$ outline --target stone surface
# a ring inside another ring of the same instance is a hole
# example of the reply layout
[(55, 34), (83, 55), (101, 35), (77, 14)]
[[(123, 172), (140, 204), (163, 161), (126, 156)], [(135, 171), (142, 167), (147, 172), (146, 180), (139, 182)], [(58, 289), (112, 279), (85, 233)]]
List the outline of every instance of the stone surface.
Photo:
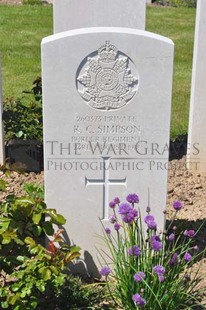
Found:
[(100, 242), (97, 236), (101, 234), (101, 226), (98, 217), (109, 225), (108, 218), (109, 213), (108, 202), (118, 195), (122, 200), (128, 193), (137, 192), (140, 197), (140, 206), (143, 210), (149, 204), (157, 218), (158, 225), (163, 227), (164, 219), (163, 213), (166, 203), (168, 153), (173, 63), (173, 44), (171, 40), (157, 35), (138, 30), (123, 28), (92, 28), (69, 31), (45, 38), (42, 43), (43, 100), (44, 110), (44, 145), (46, 202), (49, 208), (55, 208), (67, 218), (66, 230), (68, 239), (82, 248), (82, 260), (78, 270), (83, 272), (84, 267), (91, 274), (97, 274), (97, 252), (95, 248)]
[(1, 66), (1, 54), (0, 56), (0, 165), (4, 165), (5, 161), (5, 152), (4, 139), (3, 122), (2, 118), (3, 110), (3, 104), (2, 87), (2, 83)]
[(206, 105), (206, 89), (205, 85), (206, 75), (206, 12), (206, 0), (199, 0), (197, 3), (196, 24), (195, 35), (194, 49), (191, 92), (190, 107), (189, 129), (188, 132), (188, 149), (187, 158), (188, 168), (191, 170), (196, 170), (202, 172), (206, 172)]
[(92, 27), (126, 27), (144, 30), (145, 28), (146, 0), (131, 0), (127, 1), (123, 0), (78, 0), (54, 0), (53, 6), (54, 14), (54, 33), (62, 32), (73, 29)]

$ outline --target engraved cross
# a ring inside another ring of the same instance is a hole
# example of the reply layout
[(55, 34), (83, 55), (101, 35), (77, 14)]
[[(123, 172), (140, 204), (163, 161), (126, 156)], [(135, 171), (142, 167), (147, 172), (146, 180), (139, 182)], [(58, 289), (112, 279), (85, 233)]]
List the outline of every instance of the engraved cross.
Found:
[(109, 211), (108, 207), (109, 205), (109, 186), (112, 185), (122, 185), (126, 186), (127, 182), (127, 178), (126, 177), (122, 179), (110, 179), (109, 175), (109, 171), (110, 157), (102, 157), (103, 159), (103, 178), (101, 179), (87, 179), (89, 178), (85, 177), (85, 183), (86, 187), (90, 185), (102, 185), (103, 187), (103, 220), (108, 219), (108, 215)]

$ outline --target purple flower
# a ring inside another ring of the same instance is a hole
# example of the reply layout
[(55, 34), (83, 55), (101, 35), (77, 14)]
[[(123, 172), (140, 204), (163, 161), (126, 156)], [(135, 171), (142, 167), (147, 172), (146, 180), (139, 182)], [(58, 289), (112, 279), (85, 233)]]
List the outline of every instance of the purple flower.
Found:
[(122, 214), (122, 219), (125, 223), (129, 223), (131, 224), (138, 215), (138, 211), (137, 210), (132, 208), (129, 212), (123, 215)]
[(119, 207), (119, 212), (118, 210), (119, 214), (123, 215), (128, 213), (133, 209), (131, 205), (127, 203), (121, 203)]
[(185, 230), (184, 232), (184, 236), (189, 236), (187, 237), (193, 238), (195, 234), (195, 231), (193, 230)]
[(163, 282), (165, 278), (164, 277), (163, 275), (158, 275), (158, 278), (159, 282)]
[(126, 200), (130, 203), (138, 203), (139, 201), (139, 196), (138, 195), (134, 193), (135, 194), (129, 194), (126, 198)]
[(175, 237), (174, 233), (171, 233), (167, 238), (167, 240), (172, 241), (176, 238)]
[(175, 252), (169, 262), (169, 263), (171, 267), (175, 265), (177, 262), (178, 264), (178, 254), (176, 253)]
[(146, 211), (148, 214), (152, 211), (151, 210), (149, 206), (147, 206)]
[(122, 218), (123, 222), (131, 224), (133, 222), (134, 218), (132, 214), (129, 213), (125, 215), (122, 215)]
[(157, 225), (155, 221), (148, 221), (147, 224), (148, 228), (152, 230), (155, 230), (157, 227)]
[(135, 273), (133, 277), (136, 282), (141, 282), (144, 278), (145, 280), (145, 273), (140, 271), (136, 273)]
[(128, 249), (128, 252), (129, 256), (133, 256), (132, 255), (136, 256), (140, 256), (141, 252), (141, 251), (137, 245), (136, 245), (132, 246), (132, 247)]
[(105, 228), (106, 235), (107, 234), (111, 234), (111, 232), (110, 228)]
[(163, 275), (165, 272), (165, 268), (161, 265), (156, 265), (156, 267), (155, 265), (153, 269), (156, 275)]
[(115, 215), (111, 215), (110, 217), (109, 215), (109, 222), (113, 224), (117, 221), (116, 216)]
[(109, 202), (109, 207), (111, 208), (115, 208), (116, 205), (114, 201), (110, 201), (112, 202)]
[(119, 214), (121, 214), (122, 218), (122, 220), (126, 223), (132, 223), (136, 216), (137, 218), (138, 214), (138, 211), (131, 206), (130, 204), (126, 203), (122, 203), (121, 205), (120, 203), (119, 210)]
[(120, 227), (119, 223), (116, 222), (114, 225), (114, 228), (117, 232), (120, 228)]
[(155, 221), (155, 219), (152, 215), (149, 215), (145, 216), (144, 220), (146, 224), (150, 221), (151, 223), (151, 221)]
[(129, 212), (129, 213), (133, 215), (134, 219), (136, 217), (138, 217), (138, 210), (134, 208)]
[(120, 202), (120, 201), (119, 197), (115, 197), (113, 201), (114, 201), (115, 204), (119, 204)]
[(142, 298), (141, 295), (137, 294), (134, 294), (132, 297), (133, 302), (137, 305), (137, 306), (142, 307), (146, 305), (146, 303), (145, 299)]
[(192, 259), (192, 255), (191, 257), (190, 253), (186, 252), (184, 255), (184, 260), (188, 262)]
[(200, 250), (199, 249), (198, 245), (196, 245), (192, 248), (196, 251)]
[(153, 250), (156, 251), (160, 251), (162, 248), (162, 243), (159, 237), (160, 236), (155, 235), (151, 237), (151, 245)]
[(103, 266), (100, 271), (99, 270), (100, 275), (104, 276), (108, 276), (111, 272), (111, 269), (107, 266)]
[(177, 211), (181, 210), (183, 206), (182, 202), (178, 201), (175, 201), (173, 204), (173, 208)]

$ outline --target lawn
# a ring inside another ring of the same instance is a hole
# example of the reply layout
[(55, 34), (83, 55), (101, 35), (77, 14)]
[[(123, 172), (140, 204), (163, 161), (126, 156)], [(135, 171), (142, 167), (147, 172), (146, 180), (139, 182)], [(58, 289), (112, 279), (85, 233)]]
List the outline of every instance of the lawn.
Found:
[[(3, 98), (12, 97), (16, 98), (22, 96), (22, 91), (30, 89), (33, 81), (37, 76), (41, 75), (40, 52), (40, 43), (42, 38), (48, 35), (52, 34), (52, 6), (10, 6), (0, 5), (0, 48), (2, 55), (3, 94)], [(157, 33), (170, 38), (175, 42), (175, 54), (174, 77), (173, 92), (172, 113), (171, 134), (172, 138), (187, 132), (189, 112), (190, 89), (192, 65), (193, 42), (194, 38), (195, 9), (189, 8), (150, 7), (149, 7), (147, 9), (147, 19), (146, 30)]]

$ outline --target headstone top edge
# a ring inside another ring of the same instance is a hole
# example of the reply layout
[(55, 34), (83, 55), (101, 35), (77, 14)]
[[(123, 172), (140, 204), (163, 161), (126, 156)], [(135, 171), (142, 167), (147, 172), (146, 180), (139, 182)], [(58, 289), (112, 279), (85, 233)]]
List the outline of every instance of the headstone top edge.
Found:
[(43, 45), (56, 40), (59, 40), (66, 37), (71, 36), (86, 34), (97, 33), (114, 33), (131, 34), (148, 37), (149, 38), (151, 38), (162, 41), (169, 44), (174, 45), (174, 43), (171, 39), (161, 35), (143, 30), (134, 29), (134, 28), (113, 27), (88, 27), (90, 28), (85, 28), (73, 29), (71, 30), (58, 33), (48, 36), (42, 39), (41, 45)]

